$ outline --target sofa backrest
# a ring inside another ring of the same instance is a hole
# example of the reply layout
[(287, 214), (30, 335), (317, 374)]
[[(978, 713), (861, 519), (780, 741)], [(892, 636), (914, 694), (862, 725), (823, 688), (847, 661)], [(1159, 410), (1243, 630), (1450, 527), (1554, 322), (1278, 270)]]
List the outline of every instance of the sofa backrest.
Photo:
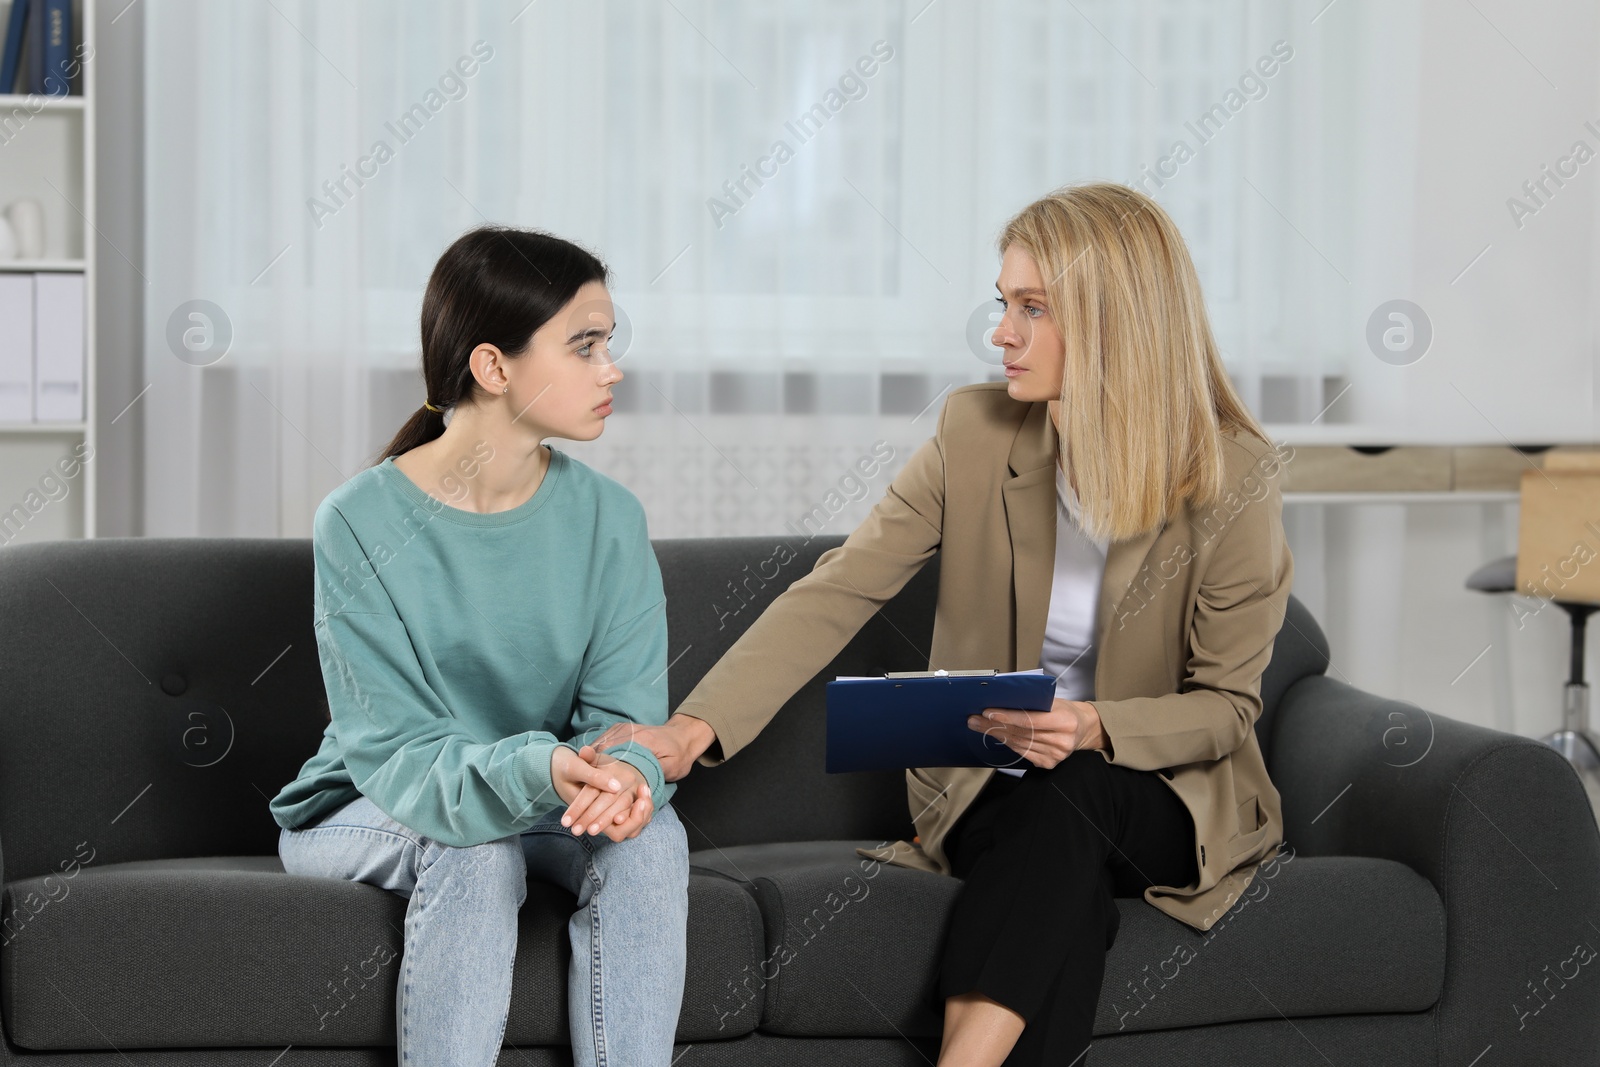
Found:
[(309, 539), (116, 538), (14, 545), (0, 549), (0, 649), (4, 649), (4, 685), (0, 687), (0, 839), (6, 880), (52, 873), (77, 856), (95, 865), (156, 858), (276, 853), (277, 829), (266, 804), (315, 750), (325, 723), (322, 677), (312, 630), (312, 563)]
[[(0, 880), (45, 874), (93, 849), (93, 863), (207, 855), (276, 854), (278, 829), (266, 805), (316, 749), (326, 723), (323, 682), (312, 629), (312, 563), (309, 539), (110, 538), (0, 547), (0, 649), (5, 650), (0, 698)], [(724, 766), (698, 769), (681, 783), (677, 800), (694, 848), (810, 838), (890, 839), (911, 833), (901, 772), (831, 775), (823, 773), (824, 685), (834, 675), (927, 668), (939, 564), (936, 555), (778, 715), (760, 737)], [(789, 542), (797, 555), (768, 580), (777, 537), (656, 540), (668, 600), (670, 707), (674, 707), (770, 602), (844, 536)], [(1327, 668), (1326, 642), (1309, 614), (1294, 599), (1263, 687), (1269, 712), (1258, 726), (1265, 743), (1276, 699), (1295, 679)]]

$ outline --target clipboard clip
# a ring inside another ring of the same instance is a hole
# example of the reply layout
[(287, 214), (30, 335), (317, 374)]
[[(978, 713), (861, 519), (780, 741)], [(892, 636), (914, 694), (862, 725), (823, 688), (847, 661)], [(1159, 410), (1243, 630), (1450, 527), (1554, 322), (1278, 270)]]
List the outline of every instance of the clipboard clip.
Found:
[(993, 669), (941, 670), (930, 671), (885, 672), (884, 677), (890, 679), (943, 677), (993, 676), (999, 673)]

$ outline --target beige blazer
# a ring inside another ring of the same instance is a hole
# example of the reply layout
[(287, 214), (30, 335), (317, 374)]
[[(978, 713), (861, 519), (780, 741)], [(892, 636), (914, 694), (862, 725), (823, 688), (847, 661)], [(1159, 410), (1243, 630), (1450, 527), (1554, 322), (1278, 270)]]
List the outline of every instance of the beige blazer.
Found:
[[(1244, 892), (1258, 868), (1282, 843), (1280, 796), (1268, 776), (1253, 727), (1261, 711), (1260, 680), (1284, 616), (1294, 565), (1282, 530), (1279, 478), (1283, 454), (1250, 435), (1229, 436), (1225, 448), (1228, 491), (1216, 509), (1202, 513), (1190, 508), (1155, 532), (1109, 544), (1097, 608), (1095, 700), (1110, 748), (1096, 752), (1113, 764), (1158, 773), (1194, 816), (1198, 884), (1148, 887), (1143, 899), (1197, 930), (1208, 930)], [(720, 741), (699, 762), (713, 766), (747, 745), (786, 702), (833, 659), (881, 605), (889, 601), (936, 551), (942, 554), (929, 669), (1029, 670), (1039, 667), (1054, 569), (1057, 435), (1045, 403), (1013, 401), (1000, 381), (955, 388), (943, 406), (935, 434), (912, 455), (864, 522), (773, 601), (676, 709), (709, 722)], [(908, 798), (918, 841), (862, 853), (899, 865), (949, 874), (944, 837), (995, 772), (986, 768), (924, 768), (907, 771)]]

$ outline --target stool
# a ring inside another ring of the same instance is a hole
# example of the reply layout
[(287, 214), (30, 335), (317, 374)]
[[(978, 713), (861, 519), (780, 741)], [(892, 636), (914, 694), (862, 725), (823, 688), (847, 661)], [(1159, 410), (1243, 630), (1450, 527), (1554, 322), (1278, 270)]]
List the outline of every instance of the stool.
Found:
[[(1589, 727), (1589, 688), (1584, 677), (1586, 623), (1589, 616), (1600, 608), (1600, 604), (1554, 600), (1567, 613), (1571, 622), (1571, 645), (1569, 677), (1564, 687), (1562, 728), (1540, 739), (1555, 748), (1574, 766), (1592, 797), (1600, 790), (1600, 745)], [(1517, 557), (1513, 555), (1484, 564), (1467, 579), (1466, 588), (1487, 593), (1510, 593), (1516, 591), (1515, 577)]]

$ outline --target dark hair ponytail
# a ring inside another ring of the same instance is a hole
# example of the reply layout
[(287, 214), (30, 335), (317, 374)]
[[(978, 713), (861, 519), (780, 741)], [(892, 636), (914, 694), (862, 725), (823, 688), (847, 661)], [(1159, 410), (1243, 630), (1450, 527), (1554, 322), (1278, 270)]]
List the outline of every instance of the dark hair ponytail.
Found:
[(583, 285), (591, 281), (608, 282), (609, 270), (601, 260), (576, 244), (545, 232), (486, 225), (463, 234), (442, 254), (433, 271), (424, 294), (421, 316), (422, 369), (427, 391), (426, 401), (441, 411), (420, 405), (379, 456), (377, 463), (441, 436), (445, 428), (443, 411), (483, 392), (472, 374), (469, 357), (476, 346), (488, 342), (513, 359), (526, 351), (533, 334), (569, 303)]

